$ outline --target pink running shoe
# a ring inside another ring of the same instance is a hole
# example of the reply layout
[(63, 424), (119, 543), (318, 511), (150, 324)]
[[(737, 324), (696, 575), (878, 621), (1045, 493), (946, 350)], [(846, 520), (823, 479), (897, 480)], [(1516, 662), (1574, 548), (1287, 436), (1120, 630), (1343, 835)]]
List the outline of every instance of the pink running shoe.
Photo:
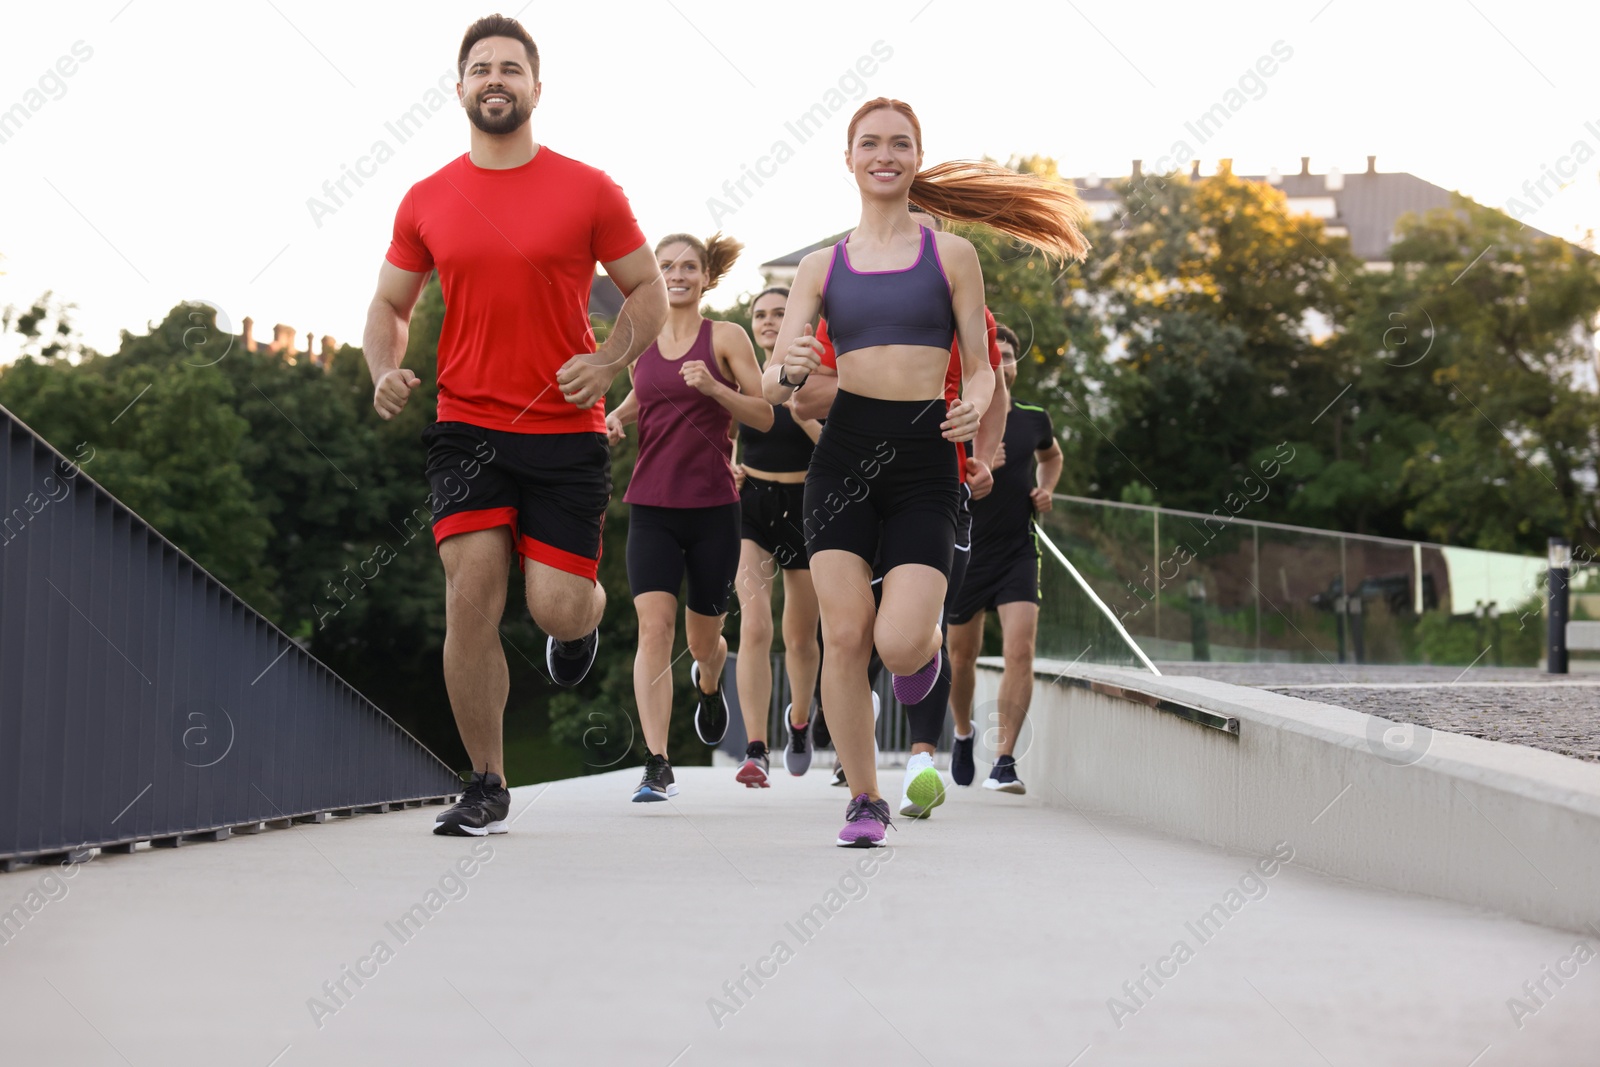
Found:
[(920, 703), (928, 696), (938, 679), (941, 663), (942, 649), (936, 651), (930, 662), (912, 676), (893, 676), (892, 688), (895, 696), (904, 705), (912, 705)]
[(849, 804), (846, 815), (847, 823), (840, 833), (836, 844), (842, 847), (869, 848), (885, 846), (885, 828), (891, 824), (888, 804), (883, 799), (871, 800), (864, 793), (856, 796)]

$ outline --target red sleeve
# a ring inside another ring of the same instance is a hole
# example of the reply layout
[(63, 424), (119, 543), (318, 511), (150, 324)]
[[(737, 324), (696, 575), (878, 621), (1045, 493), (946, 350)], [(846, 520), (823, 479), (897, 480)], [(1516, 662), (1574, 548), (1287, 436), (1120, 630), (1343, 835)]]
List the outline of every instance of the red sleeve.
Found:
[(620, 187), (605, 172), (597, 172), (594, 211), (592, 220), (591, 253), (596, 262), (605, 263), (619, 259), (631, 253), (647, 242), (637, 222), (627, 199)]
[(826, 319), (819, 319), (818, 328), (815, 335), (822, 346), (822, 352), (821, 361), (822, 365), (837, 370), (835, 349), (828, 335)]
[(985, 306), (986, 325), (990, 364), (992, 368), (998, 368), (1002, 360), (1001, 353), (998, 347), (997, 323), (988, 307)]
[(386, 260), (400, 269), (416, 273), (423, 273), (433, 270), (434, 261), (422, 238), (416, 223), (415, 212), (415, 188), (407, 192), (396, 212), (390, 247), (386, 255)]

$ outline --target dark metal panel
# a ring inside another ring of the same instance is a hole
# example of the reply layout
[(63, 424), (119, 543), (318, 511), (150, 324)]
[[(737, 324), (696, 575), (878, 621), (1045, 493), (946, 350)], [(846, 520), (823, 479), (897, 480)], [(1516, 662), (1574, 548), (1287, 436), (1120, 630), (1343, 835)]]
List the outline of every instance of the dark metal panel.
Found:
[(456, 775), (395, 723), (0, 407), (0, 862), (58, 853), (84, 846), (126, 846), (133, 841), (183, 837), (223, 838), (231, 826), (348, 808), (378, 809), (403, 799), (440, 799), (460, 792)]

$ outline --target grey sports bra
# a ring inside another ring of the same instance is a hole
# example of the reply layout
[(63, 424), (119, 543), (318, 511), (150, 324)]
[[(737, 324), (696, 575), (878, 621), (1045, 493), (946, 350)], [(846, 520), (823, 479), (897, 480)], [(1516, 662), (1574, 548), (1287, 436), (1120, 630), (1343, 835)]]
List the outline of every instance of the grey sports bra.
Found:
[(955, 339), (955, 324), (949, 283), (939, 260), (934, 231), (919, 225), (922, 235), (918, 258), (908, 269), (862, 273), (851, 266), (846, 245), (848, 236), (836, 244), (823, 290), (822, 311), (837, 355), (876, 345), (901, 344), (949, 349)]

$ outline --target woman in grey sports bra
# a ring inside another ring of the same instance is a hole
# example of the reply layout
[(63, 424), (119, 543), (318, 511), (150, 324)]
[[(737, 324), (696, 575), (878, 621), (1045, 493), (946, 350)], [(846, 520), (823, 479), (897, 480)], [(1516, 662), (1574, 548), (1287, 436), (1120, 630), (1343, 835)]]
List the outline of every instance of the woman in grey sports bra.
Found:
[[(910, 218), (909, 202), (948, 220), (986, 223), (1063, 259), (1084, 256), (1083, 206), (1068, 186), (980, 162), (945, 163), (922, 171), (921, 128), (910, 106), (879, 97), (862, 105), (848, 126), (846, 159), (862, 196), (861, 222), (843, 242), (804, 258), (791, 288), (784, 324), (763, 380), (768, 402), (783, 403), (820, 364), (819, 344), (811, 333), (819, 312), (826, 316), (837, 354), (838, 391), (807, 474), (804, 524), (826, 646), (821, 683), (832, 735), (853, 796), (836, 843), (849, 848), (882, 846), (890, 810), (878, 792), (867, 668), (873, 645), (895, 678), (895, 693), (905, 704), (923, 700), (942, 670), (940, 619), (955, 538), (958, 479), (952, 442), (970, 441), (992, 396), (994, 378), (988, 363), (983, 281), (976, 250), (963, 236), (929, 231)], [(952, 338), (961, 343), (963, 388), (960, 400), (946, 408), (942, 397)], [(875, 607), (871, 581), (875, 557), (884, 571), (881, 602)]]

